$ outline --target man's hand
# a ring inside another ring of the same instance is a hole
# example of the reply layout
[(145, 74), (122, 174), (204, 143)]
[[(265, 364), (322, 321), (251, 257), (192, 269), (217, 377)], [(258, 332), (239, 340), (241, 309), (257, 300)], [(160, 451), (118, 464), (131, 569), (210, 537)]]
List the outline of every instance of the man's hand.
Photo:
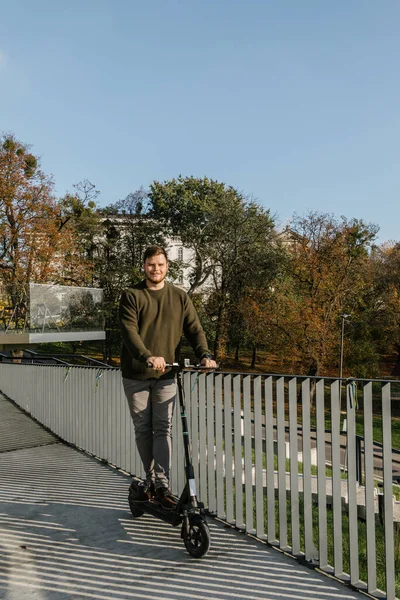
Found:
[(164, 358), (162, 357), (156, 357), (152, 356), (147, 359), (147, 363), (151, 365), (154, 370), (158, 370), (164, 372), (166, 367), (166, 362)]
[(206, 357), (202, 359), (200, 364), (203, 366), (207, 368), (213, 369), (217, 368), (217, 364), (215, 360), (208, 358), (206, 358)]

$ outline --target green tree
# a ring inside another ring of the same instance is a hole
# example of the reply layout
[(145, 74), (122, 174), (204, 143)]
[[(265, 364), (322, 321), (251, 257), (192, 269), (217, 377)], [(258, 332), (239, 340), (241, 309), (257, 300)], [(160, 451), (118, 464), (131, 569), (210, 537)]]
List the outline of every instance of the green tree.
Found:
[[(207, 253), (210, 264), (213, 287), (213, 301), (215, 305), (216, 326), (215, 335), (215, 353), (218, 358), (223, 358), (228, 338), (229, 324), (237, 306), (245, 307), (250, 300), (249, 292), (253, 290), (268, 290), (282, 266), (283, 254), (274, 227), (274, 223), (268, 210), (265, 210), (255, 202), (244, 198), (234, 190), (230, 189), (221, 202), (210, 220), (209, 229), (210, 241)], [(253, 337), (252, 347), (254, 354), (263, 337), (262, 332)], [(265, 339), (269, 333), (265, 331)]]
[(179, 237), (183, 245), (193, 251), (194, 260), (191, 267), (189, 296), (199, 290), (211, 275), (213, 266), (208, 255), (208, 250), (215, 234), (211, 231), (213, 218), (227, 193), (234, 192), (224, 184), (207, 178), (179, 177), (162, 183), (155, 180), (150, 186), (149, 194), (150, 206), (149, 213), (154, 220), (160, 223), (165, 234), (174, 237)]
[(194, 262), (191, 274), (191, 285), (189, 293), (201, 290), (207, 301), (207, 308), (214, 318), (215, 330), (214, 352), (217, 359), (223, 358), (228, 334), (230, 314), (234, 303), (242, 300), (240, 292), (248, 286), (267, 286), (273, 279), (280, 263), (281, 250), (274, 228), (274, 223), (269, 211), (262, 208), (255, 202), (246, 198), (232, 187), (206, 178), (180, 177), (164, 183), (154, 182), (150, 187), (151, 213), (155, 219), (160, 220), (169, 233), (180, 238), (184, 246), (193, 250)]
[(101, 223), (93, 253), (97, 282), (104, 291), (104, 305), (106, 320), (106, 333), (105, 358), (110, 362), (114, 353), (118, 353), (121, 342), (118, 318), (118, 308), (119, 300), (122, 290), (140, 281), (143, 277), (142, 265), (143, 261), (143, 253), (146, 247), (152, 244), (165, 246), (165, 239), (158, 222), (151, 218), (148, 213), (148, 197), (146, 191), (141, 188), (135, 192), (131, 193), (124, 199), (109, 205), (101, 211), (100, 219)]

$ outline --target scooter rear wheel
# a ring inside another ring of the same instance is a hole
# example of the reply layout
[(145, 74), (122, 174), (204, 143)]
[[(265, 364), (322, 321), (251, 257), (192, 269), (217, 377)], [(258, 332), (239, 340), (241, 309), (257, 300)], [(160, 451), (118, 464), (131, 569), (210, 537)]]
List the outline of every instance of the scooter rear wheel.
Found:
[(210, 534), (208, 526), (204, 518), (200, 515), (197, 514), (189, 518), (189, 531), (187, 532), (184, 523), (182, 527), (182, 535), (185, 546), (190, 555), (196, 558), (200, 558), (206, 555), (210, 547)]
[(138, 518), (142, 516), (145, 512), (138, 501), (139, 497), (137, 486), (131, 483), (129, 490), (128, 500), (131, 512), (134, 518)]

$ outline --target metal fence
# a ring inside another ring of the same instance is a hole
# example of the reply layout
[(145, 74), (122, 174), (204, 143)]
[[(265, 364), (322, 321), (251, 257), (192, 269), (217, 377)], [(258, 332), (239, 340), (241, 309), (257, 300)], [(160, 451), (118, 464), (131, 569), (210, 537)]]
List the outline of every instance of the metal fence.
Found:
[[(186, 372), (184, 382), (195, 472), (200, 498), (216, 516), (324, 570), (377, 597), (381, 589), (387, 599), (393, 600), (400, 592), (400, 544), (399, 537), (400, 503), (393, 498), (393, 482), (397, 467), (400, 474), (400, 454), (392, 449), (392, 431), (400, 436), (400, 423), (391, 417), (391, 405), (398, 392), (398, 382), (357, 380), (342, 383), (338, 379), (267, 375), (217, 373), (208, 375)], [(143, 476), (119, 371), (114, 369), (16, 364), (0, 364), (0, 390), (64, 440), (136, 476)], [(184, 485), (183, 450), (179, 415), (177, 410), (174, 418), (172, 475), (171, 488), (178, 494)]]

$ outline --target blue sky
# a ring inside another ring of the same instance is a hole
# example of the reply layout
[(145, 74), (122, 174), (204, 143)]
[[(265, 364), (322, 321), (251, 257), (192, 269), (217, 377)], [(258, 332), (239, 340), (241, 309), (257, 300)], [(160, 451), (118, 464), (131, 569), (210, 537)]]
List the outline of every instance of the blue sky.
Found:
[(11, 131), (41, 157), (43, 171), (54, 176), (57, 194), (61, 196), (77, 182), (87, 177), (102, 192), (98, 202), (104, 206), (151, 182), (185, 175), (204, 176), (223, 181), (254, 197), (283, 224), (294, 214), (314, 210), (364, 219), (380, 226), (378, 241), (400, 240), (400, 2), (396, 0), (207, 0), (35, 0), (16, 0), (2, 4), (0, 26), (0, 131)]

